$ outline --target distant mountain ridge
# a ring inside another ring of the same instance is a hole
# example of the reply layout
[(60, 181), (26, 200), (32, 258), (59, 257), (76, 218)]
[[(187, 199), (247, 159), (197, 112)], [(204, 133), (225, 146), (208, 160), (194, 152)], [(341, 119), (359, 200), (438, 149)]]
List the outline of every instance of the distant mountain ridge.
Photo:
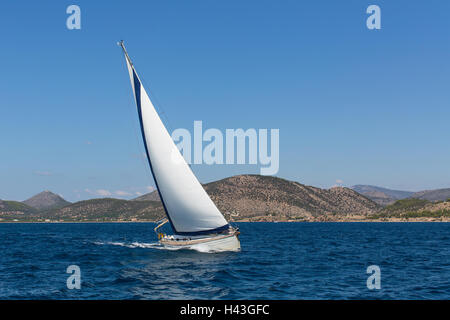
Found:
[[(275, 177), (252, 175), (240, 175), (205, 184), (204, 188), (228, 220), (249, 221), (331, 221), (350, 216), (358, 216), (363, 218), (377, 211), (379, 207), (376, 203), (352, 190), (347, 188), (339, 187), (328, 189), (322, 189)], [(42, 202), (38, 204), (46, 209), (36, 209), (23, 214), (21, 218), (37, 221), (49, 220), (64, 221), (154, 221), (164, 217), (164, 210), (156, 191), (133, 200), (123, 200), (108, 198), (82, 201), (56, 208), (51, 206), (55, 205), (54, 201), (44, 206)], [(55, 199), (55, 197), (44, 197), (40, 194), (39, 199)], [(11, 220), (10, 214), (4, 217)], [(56, 205), (64, 205), (62, 201)], [(151, 201), (144, 199), (156, 199)]]
[(450, 199), (450, 188), (446, 188), (444, 189), (427, 190), (423, 191), (417, 192), (412, 195), (411, 198), (415, 198), (420, 199), (431, 201), (444, 201), (448, 199)]
[(450, 198), (450, 188), (442, 189), (427, 190), (418, 192), (405, 191), (397, 190), (393, 190), (386, 188), (369, 185), (357, 185), (350, 187), (355, 191), (369, 198), (379, 204), (385, 206), (392, 204), (398, 200), (410, 198), (420, 199), (424, 200), (433, 201), (445, 201)]
[[(416, 218), (420, 221), (431, 221), (419, 219), (437, 219), (436, 221), (449, 218), (450, 201), (446, 201), (450, 196), (450, 189), (429, 190), (415, 193), (372, 186), (358, 185), (351, 188), (339, 187), (323, 189), (276, 177), (255, 175), (238, 175), (202, 185), (217, 206), (229, 221), (367, 221), (375, 219), (400, 219)], [(23, 202), (0, 200), (0, 221), (65, 221), (72, 222), (95, 221), (155, 221), (165, 216), (157, 190), (132, 200), (108, 198), (94, 199), (70, 203), (54, 193), (45, 191)]]
[(376, 186), (370, 185), (356, 185), (352, 187), (351, 188), (359, 193), (375, 191), (376, 192), (382, 192), (395, 198), (400, 199), (406, 198), (411, 196), (414, 192), (409, 191), (395, 190)]
[(350, 188), (355, 191), (369, 198), (379, 204), (385, 206), (393, 203), (398, 200), (404, 199), (412, 196), (415, 192), (396, 190), (370, 185), (355, 185)]

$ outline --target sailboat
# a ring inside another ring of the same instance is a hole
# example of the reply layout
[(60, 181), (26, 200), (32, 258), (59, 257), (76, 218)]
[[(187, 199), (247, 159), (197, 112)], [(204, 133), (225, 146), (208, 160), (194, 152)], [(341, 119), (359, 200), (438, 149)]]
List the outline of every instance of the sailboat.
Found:
[[(118, 45), (122, 48), (125, 58), (137, 107), (143, 141), (149, 165), (167, 218), (160, 221), (155, 229), (161, 245), (168, 249), (192, 249), (207, 252), (240, 251), (239, 230), (231, 226), (227, 221), (206, 192), (179, 151), (160, 118), (146, 91), (124, 46), (124, 41), (119, 41)], [(169, 221), (174, 234), (168, 235), (158, 230)]]

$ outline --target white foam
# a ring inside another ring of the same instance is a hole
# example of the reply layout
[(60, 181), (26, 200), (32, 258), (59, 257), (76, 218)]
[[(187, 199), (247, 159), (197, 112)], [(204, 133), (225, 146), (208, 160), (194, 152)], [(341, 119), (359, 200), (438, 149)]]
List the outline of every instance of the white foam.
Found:
[(192, 250), (203, 253), (211, 253), (216, 251), (210, 249), (208, 246), (200, 244), (193, 245), (188, 247), (179, 247), (163, 246), (158, 242), (148, 243), (134, 242), (130, 243), (122, 242), (115, 242), (109, 241), (107, 242), (95, 241), (94, 244), (99, 245), (109, 245), (125, 247), (130, 248), (152, 248), (156, 249), (173, 251), (185, 249), (186, 250)]
[(109, 242), (103, 242), (97, 241), (92, 243), (99, 245), (109, 245), (120, 246), (130, 248), (156, 248), (158, 249), (163, 247), (158, 243), (157, 242), (151, 243), (131, 242), (133, 243), (119, 242), (113, 242), (107, 241)]

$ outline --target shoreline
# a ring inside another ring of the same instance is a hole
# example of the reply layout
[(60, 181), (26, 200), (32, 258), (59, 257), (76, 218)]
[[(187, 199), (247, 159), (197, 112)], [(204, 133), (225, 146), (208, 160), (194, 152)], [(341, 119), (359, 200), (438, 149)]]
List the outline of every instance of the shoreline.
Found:
[[(375, 219), (361, 220), (346, 220), (324, 221), (288, 221), (284, 220), (276, 221), (233, 221), (230, 223), (449, 223), (450, 219), (437, 220), (437, 219), (432, 220), (428, 219), (419, 219), (415, 218), (417, 219), (401, 220), (392, 219), (388, 220)], [(158, 221), (0, 221), (0, 224), (80, 224), (99, 223), (97, 224), (106, 223), (155, 223)]]

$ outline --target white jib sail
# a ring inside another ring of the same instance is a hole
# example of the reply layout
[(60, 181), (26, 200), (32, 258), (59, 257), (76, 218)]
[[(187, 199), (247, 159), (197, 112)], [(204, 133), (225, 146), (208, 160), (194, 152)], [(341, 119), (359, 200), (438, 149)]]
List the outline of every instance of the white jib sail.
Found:
[(162, 122), (143, 86), (122, 43), (121, 44), (124, 52), (138, 111), (144, 143), (149, 163), (162, 201), (172, 227), (177, 234), (200, 234), (223, 230), (228, 228), (228, 223), (201, 185), (182, 156)]

